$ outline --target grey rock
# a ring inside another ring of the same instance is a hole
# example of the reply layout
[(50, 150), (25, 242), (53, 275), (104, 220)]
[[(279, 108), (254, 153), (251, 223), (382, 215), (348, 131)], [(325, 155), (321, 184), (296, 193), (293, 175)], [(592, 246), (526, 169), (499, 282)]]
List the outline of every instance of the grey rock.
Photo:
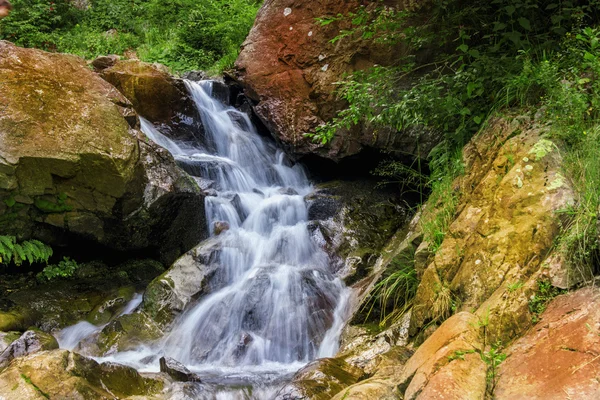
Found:
[(176, 360), (168, 357), (161, 357), (159, 361), (160, 365), (160, 371), (167, 374), (172, 378), (177, 381), (184, 382), (201, 382), (200, 377), (194, 373), (190, 371), (182, 364)]

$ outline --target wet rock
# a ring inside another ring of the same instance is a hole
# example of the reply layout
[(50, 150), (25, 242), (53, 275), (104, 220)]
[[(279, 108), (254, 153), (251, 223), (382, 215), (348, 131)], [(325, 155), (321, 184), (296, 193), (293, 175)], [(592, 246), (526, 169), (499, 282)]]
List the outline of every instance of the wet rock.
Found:
[(213, 228), (215, 236), (217, 236), (224, 232), (229, 230), (230, 228), (229, 223), (222, 221), (215, 221), (213, 225)]
[(159, 361), (160, 365), (160, 371), (167, 374), (172, 378), (177, 381), (186, 382), (202, 382), (199, 376), (189, 371), (184, 365), (177, 361), (171, 358), (167, 357), (161, 357)]
[(196, 82), (210, 79), (210, 76), (204, 71), (199, 70), (197, 71), (189, 71), (185, 73), (182, 75), (182, 79), (190, 80), (192, 81), (196, 81)]
[(98, 72), (111, 67), (115, 65), (120, 59), (121, 58), (117, 55), (110, 55), (106, 56), (102, 56), (98, 57), (92, 61), (92, 67), (93, 65), (95, 71)]
[(290, 187), (286, 188), (283, 188), (279, 189), (279, 193), (285, 195), (293, 196), (298, 195), (298, 192), (294, 189)]
[(0, 373), (0, 397), (8, 399), (79, 399), (100, 400), (118, 398), (129, 398), (129, 396), (140, 396), (145, 399), (155, 399), (162, 398), (156, 395), (162, 390), (164, 383), (159, 380), (142, 376), (133, 368), (113, 363), (100, 364), (93, 360), (65, 350), (54, 350), (41, 352), (14, 360), (9, 367)]
[(335, 394), (340, 392), (344, 388), (356, 383), (360, 379), (363, 374), (362, 370), (358, 368), (350, 366), (341, 359), (325, 358), (314, 361), (310, 363), (295, 374), (292, 382), (288, 384), (278, 391), (274, 399), (277, 400), (298, 400), (302, 399), (325, 400), (331, 399)]
[(26, 331), (23, 335), (9, 345), (0, 355), (0, 370), (8, 366), (8, 365), (13, 359), (46, 350), (58, 349), (58, 343), (52, 335), (39, 331)]
[(150, 316), (142, 311), (138, 311), (133, 313), (120, 316), (106, 325), (100, 332), (85, 339), (78, 344), (77, 351), (83, 354), (91, 356), (104, 356), (124, 351), (131, 350), (141, 345), (146, 345), (162, 337), (164, 333), (156, 322), (152, 320)]
[(499, 366), (499, 380), (494, 392), (494, 397), (501, 400), (518, 398), (537, 399), (571, 398), (591, 399), (600, 397), (600, 384), (596, 378), (596, 372), (600, 365), (598, 355), (600, 351), (600, 291), (596, 288), (585, 288), (556, 298), (548, 307), (537, 326), (512, 344), (506, 351), (508, 358)]
[[(5, 234), (13, 234), (25, 239), (36, 238), (51, 244), (65, 246), (73, 239), (83, 240), (91, 245), (99, 244), (120, 250), (144, 250), (161, 255), (168, 264), (205, 237), (203, 202), (200, 190), (190, 177), (177, 168), (172, 157), (152, 143), (137, 129), (137, 117), (131, 103), (112, 86), (90, 70), (82, 59), (68, 55), (48, 53), (39, 50), (19, 48), (8, 42), (0, 41), (0, 98), (10, 98), (11, 102), (5, 107), (0, 124), (0, 201), (13, 206), (1, 209)], [(198, 229), (188, 229), (192, 221), (198, 222)], [(11, 135), (17, 129), (20, 135)]]
[(21, 336), (21, 332), (12, 331), (14, 332), (0, 332), (0, 354), (2, 354), (7, 347)]
[(230, 90), (229, 86), (222, 82), (218, 81), (212, 81), (212, 96), (221, 102), (226, 105), (230, 105), (231, 102), (230, 97)]
[(151, 282), (144, 294), (143, 309), (161, 326), (166, 327), (180, 314), (188, 303), (199, 296), (205, 288), (216, 269), (214, 261), (220, 248), (218, 241), (209, 239), (187, 253), (179, 259), (164, 273)]
[(130, 101), (137, 113), (159, 127), (172, 138), (201, 141), (204, 137), (204, 132), (198, 112), (193, 101), (189, 95), (183, 81), (173, 77), (167, 72), (153, 64), (145, 63), (138, 60), (121, 60), (100, 72), (101, 77), (116, 87), (118, 91)]
[(125, 287), (108, 295), (104, 300), (93, 309), (87, 318), (87, 321), (95, 325), (102, 325), (107, 323), (122, 310), (125, 306), (133, 297), (135, 293), (135, 287)]

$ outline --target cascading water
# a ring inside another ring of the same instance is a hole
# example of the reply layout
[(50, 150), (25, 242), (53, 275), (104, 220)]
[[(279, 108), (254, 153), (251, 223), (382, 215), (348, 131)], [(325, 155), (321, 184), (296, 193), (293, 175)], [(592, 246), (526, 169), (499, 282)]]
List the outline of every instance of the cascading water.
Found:
[[(211, 292), (183, 314), (163, 341), (151, 350), (147, 348), (139, 351), (139, 356), (147, 356), (149, 352), (166, 355), (176, 359), (195, 371), (214, 372), (230, 377), (251, 374), (254, 378), (293, 372), (316, 357), (332, 356), (337, 350), (337, 343), (344, 320), (348, 291), (330, 270), (327, 254), (312, 240), (307, 227), (307, 208), (304, 198), (312, 189), (302, 167), (290, 163), (283, 153), (258, 135), (247, 115), (212, 98), (212, 81), (198, 83), (186, 81), (186, 85), (200, 112), (206, 136), (202, 144), (174, 141), (163, 135), (147, 121), (142, 120), (142, 129), (149, 138), (171, 152), (180, 166), (197, 179), (210, 195), (206, 197), (206, 213), (210, 232), (221, 243), (217, 255), (218, 272), (211, 282)], [(113, 359), (123, 362), (128, 360), (117, 355)]]

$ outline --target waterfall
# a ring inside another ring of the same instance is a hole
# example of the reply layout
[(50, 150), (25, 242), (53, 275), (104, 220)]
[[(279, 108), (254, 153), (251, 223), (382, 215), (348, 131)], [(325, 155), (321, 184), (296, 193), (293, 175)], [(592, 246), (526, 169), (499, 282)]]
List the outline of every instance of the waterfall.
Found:
[[(170, 140), (147, 121), (142, 120), (142, 129), (149, 138), (171, 152), (179, 165), (208, 189), (205, 205), (208, 229), (221, 244), (216, 256), (219, 267), (215, 283), (210, 293), (191, 306), (178, 318), (169, 334), (152, 349), (157, 354), (164, 354), (183, 363), (192, 370), (231, 377), (252, 375), (256, 380), (293, 372), (317, 357), (333, 356), (344, 321), (348, 291), (341, 280), (331, 272), (327, 254), (311, 238), (307, 225), (308, 213), (304, 197), (313, 190), (302, 166), (290, 162), (282, 151), (259, 136), (247, 115), (211, 97), (213, 83), (184, 81), (200, 113), (206, 136), (201, 144)], [(115, 355), (110, 358), (144, 369), (139, 362), (132, 362), (131, 351), (123, 357)], [(140, 356), (147, 356), (149, 350), (140, 348)]]

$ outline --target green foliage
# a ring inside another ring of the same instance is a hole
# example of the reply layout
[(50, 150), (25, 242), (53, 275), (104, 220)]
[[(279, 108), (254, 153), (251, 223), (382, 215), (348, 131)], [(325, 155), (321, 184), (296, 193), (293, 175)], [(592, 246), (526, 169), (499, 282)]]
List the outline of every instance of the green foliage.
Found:
[(472, 354), (476, 352), (476, 351), (472, 349), (473, 350), (458, 350), (454, 351), (454, 353), (447, 357), (449, 361), (458, 360), (465, 360), (464, 356), (468, 354)]
[(34, 206), (39, 210), (45, 213), (60, 213), (72, 210), (72, 206), (66, 204), (67, 195), (65, 193), (61, 193), (55, 197), (55, 201), (50, 201), (44, 198), (38, 197), (34, 199)]
[(540, 280), (538, 283), (538, 287), (536, 292), (530, 300), (529, 303), (529, 309), (532, 314), (532, 322), (537, 323), (541, 314), (545, 311), (546, 307), (550, 301), (560, 294), (566, 293), (566, 290), (560, 289), (554, 286), (547, 280)]
[(200, 2), (192, 0), (92, 0), (88, 10), (77, 10), (69, 0), (46, 1), (42, 0), (13, 0), (14, 12), (0, 22), (0, 39), (6, 39), (27, 47), (38, 47), (48, 50), (73, 53), (89, 59), (106, 54), (122, 54), (129, 50), (136, 51), (143, 61), (163, 63), (178, 72), (194, 69), (211, 69), (215, 73), (231, 66), (236, 58), (241, 44), (250, 30), (260, 3), (254, 0), (208, 0)]
[(488, 367), (486, 376), (487, 384), (487, 390), (489, 395), (492, 396), (496, 386), (498, 379), (498, 370), (499, 366), (508, 356), (500, 350), (502, 350), (502, 344), (499, 342), (493, 345), (492, 345), (489, 351), (481, 353), (481, 359), (486, 363)]
[(47, 262), (53, 253), (52, 248), (37, 240), (22, 241), (19, 244), (14, 236), (0, 236), (0, 265), (6, 265), (12, 262), (19, 267), (24, 262), (31, 264), (39, 262)]
[(51, 281), (57, 279), (71, 278), (73, 275), (79, 267), (78, 263), (68, 257), (64, 257), (58, 264), (49, 265), (42, 270), (36, 277), (41, 282)]

